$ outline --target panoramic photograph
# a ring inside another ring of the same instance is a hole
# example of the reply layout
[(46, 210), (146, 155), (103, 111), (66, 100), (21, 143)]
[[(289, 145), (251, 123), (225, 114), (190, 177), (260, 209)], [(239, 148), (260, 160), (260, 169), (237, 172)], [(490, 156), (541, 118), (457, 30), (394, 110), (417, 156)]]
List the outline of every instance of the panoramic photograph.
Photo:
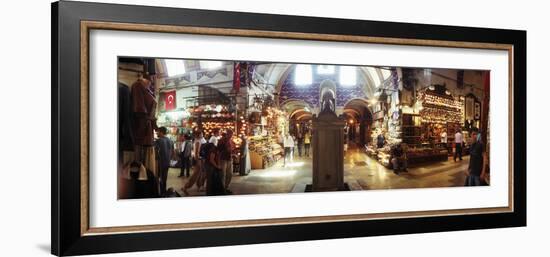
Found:
[(489, 117), (490, 83), (488, 70), (467, 70), (419, 67), (355, 66), (336, 64), (295, 63), (222, 60), (174, 59), (120, 56), (118, 62), (118, 199), (246, 195), (372, 190), (411, 189), (446, 187), (490, 186), (490, 121)]

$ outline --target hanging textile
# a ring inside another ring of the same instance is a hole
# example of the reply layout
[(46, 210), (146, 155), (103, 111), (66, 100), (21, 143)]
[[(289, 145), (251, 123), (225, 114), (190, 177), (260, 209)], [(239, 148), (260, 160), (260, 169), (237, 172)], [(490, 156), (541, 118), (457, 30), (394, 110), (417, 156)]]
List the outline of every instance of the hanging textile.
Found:
[(139, 79), (133, 84), (131, 89), (133, 122), (132, 130), (134, 138), (134, 143), (137, 145), (143, 145), (148, 146), (153, 145), (154, 134), (153, 130), (156, 128), (156, 123), (154, 117), (157, 103), (154, 97), (149, 93), (148, 86), (150, 85), (150, 81), (143, 79)]
[[(137, 178), (137, 180), (144, 181), (148, 180), (147, 173), (147, 171), (144, 165), (142, 163), (139, 168), (139, 174)], [(122, 178), (129, 180), (133, 179), (132, 178), (130, 173), (131, 165), (127, 165), (123, 168), (122, 173)]]
[(118, 107), (119, 113), (118, 117), (119, 131), (119, 151), (129, 150), (133, 150), (134, 140), (132, 128), (131, 101), (130, 90), (128, 86), (122, 83), (118, 83)]
[(159, 177), (158, 176), (157, 162), (155, 152), (155, 147), (153, 146), (149, 147), (144, 147), (144, 164), (147, 170), (151, 171), (154, 175), (155, 177)]
[(122, 154), (122, 165), (124, 166), (136, 160), (136, 156), (134, 151), (123, 151)]
[(474, 103), (475, 101), (473, 97), (471, 97), (467, 96), (465, 99), (465, 119), (468, 120), (473, 120), (474, 118)]

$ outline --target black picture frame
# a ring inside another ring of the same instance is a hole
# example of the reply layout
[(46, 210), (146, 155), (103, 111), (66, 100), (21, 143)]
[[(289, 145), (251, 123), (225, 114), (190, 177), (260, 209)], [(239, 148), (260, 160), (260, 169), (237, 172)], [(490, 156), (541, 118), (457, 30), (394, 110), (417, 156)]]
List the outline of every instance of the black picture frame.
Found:
[[(51, 253), (57, 255), (73, 255), (233, 245), (387, 235), (526, 226), (526, 31), (371, 21), (233, 12), (157, 7), (62, 1), (53, 3), (51, 7), (52, 16), (52, 79), (51, 83), (52, 97), (52, 164)], [(81, 129), (80, 52), (81, 20), (130, 23), (272, 31), (410, 39), (513, 44), (513, 100), (514, 104), (513, 119), (513, 170), (514, 208), (513, 212), (386, 219), (262, 226), (233, 227), (171, 231), (118, 233), (114, 234), (81, 235), (81, 175), (78, 171), (81, 167), (80, 145)]]

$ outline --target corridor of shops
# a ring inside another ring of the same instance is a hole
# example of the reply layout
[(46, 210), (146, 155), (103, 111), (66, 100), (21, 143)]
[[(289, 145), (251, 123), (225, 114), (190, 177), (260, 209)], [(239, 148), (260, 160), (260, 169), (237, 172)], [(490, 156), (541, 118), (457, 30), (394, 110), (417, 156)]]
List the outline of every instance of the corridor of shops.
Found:
[[(345, 164), (345, 180), (349, 185), (351, 190), (403, 189), (416, 188), (425, 188), (463, 186), (466, 176), (464, 172), (468, 165), (469, 158), (465, 156), (462, 161), (454, 162), (451, 156), (447, 161), (435, 163), (424, 166), (410, 167), (407, 173), (394, 174), (391, 169), (384, 166), (358, 149), (351, 149), (346, 153)], [(293, 162), (286, 167), (279, 163), (266, 169), (254, 169), (246, 176), (239, 176), (236, 172), (231, 185), (232, 192), (237, 195), (273, 193), (295, 193), (304, 192), (307, 184), (312, 184), (311, 163), (311, 158), (296, 156)], [(184, 195), (181, 189), (189, 179), (179, 177), (180, 168), (171, 168), (168, 180), (168, 186), (176, 189), (180, 195)], [(205, 195), (204, 191), (195, 187), (188, 191), (190, 195), (196, 196)]]
[[(427, 188), (464, 186), (470, 167), (470, 153), (476, 154), (471, 158), (484, 167), (480, 185), (490, 185), (489, 166), (488, 71), (311, 64), (295, 64), (256, 62), (138, 58), (120, 58), (118, 67), (119, 105), (119, 199), (159, 197), (219, 195), (247, 195), (251, 194)], [(217, 180), (222, 193), (211, 194)], [(210, 149), (204, 155), (201, 149)]]

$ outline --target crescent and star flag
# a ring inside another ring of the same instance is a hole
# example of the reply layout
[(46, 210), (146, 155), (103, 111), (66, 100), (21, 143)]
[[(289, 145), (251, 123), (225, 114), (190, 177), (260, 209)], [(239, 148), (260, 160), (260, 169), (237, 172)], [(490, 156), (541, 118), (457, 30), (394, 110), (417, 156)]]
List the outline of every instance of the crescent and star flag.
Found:
[(173, 91), (165, 92), (165, 109), (168, 110), (172, 110), (176, 108), (176, 92), (175, 90)]

